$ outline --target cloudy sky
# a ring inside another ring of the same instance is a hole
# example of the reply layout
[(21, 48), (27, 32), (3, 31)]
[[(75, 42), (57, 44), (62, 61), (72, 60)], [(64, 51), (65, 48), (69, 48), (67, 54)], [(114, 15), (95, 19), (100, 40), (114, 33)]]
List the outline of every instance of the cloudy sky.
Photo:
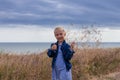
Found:
[(54, 27), (57, 25), (64, 25), (77, 24), (81, 26), (82, 25), (89, 25), (93, 24), (100, 25), (97, 27), (104, 27), (103, 34), (102, 32), (104, 42), (120, 42), (120, 4), (119, 6), (120, 0), (0, 0), (0, 42), (43, 42), (55, 41), (55, 38), (53, 38), (54, 36), (52, 32)]

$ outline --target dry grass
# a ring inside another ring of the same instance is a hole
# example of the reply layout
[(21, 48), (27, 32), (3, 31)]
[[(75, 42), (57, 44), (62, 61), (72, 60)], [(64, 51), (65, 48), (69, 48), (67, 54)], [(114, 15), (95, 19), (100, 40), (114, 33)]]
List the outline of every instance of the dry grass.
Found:
[[(110, 79), (106, 78), (104, 79), (100, 77), (114, 72), (119, 72), (120, 70), (120, 48), (116, 48), (110, 49), (110, 48), (108, 49), (81, 49), (77, 50), (74, 56), (73, 57), (72, 61), (71, 61), (73, 65), (72, 72), (73, 76), (73, 80), (112, 80), (112, 78)], [(23, 54), (19, 55), (15, 54), (11, 54), (3, 52), (0, 53), (0, 80), (51, 80), (51, 59), (47, 56), (46, 51), (45, 52), (36, 54)]]
[(51, 76), (50, 75), (50, 71), (51, 69), (47, 67), (50, 66), (50, 59), (48, 59), (48, 58), (45, 53), (46, 53), (45, 51), (44, 53), (38, 54), (28, 54), (24, 55), (26, 54), (22, 55), (23, 54), (19, 55), (11, 54), (1, 53), (0, 56), (0, 80), (49, 80)]
[(76, 54), (74, 56), (72, 61), (73, 65), (73, 74), (74, 80), (90, 80), (93, 78), (90, 76), (102, 77), (100, 76), (106, 75), (113, 72), (120, 71), (120, 48), (111, 48), (107, 49), (86, 49), (78, 50)]

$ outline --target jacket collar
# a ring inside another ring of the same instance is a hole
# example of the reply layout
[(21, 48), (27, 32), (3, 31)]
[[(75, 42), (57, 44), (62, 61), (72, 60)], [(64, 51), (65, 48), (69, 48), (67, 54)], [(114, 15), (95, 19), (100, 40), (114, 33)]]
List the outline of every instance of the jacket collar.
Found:
[[(66, 44), (66, 43), (65, 39), (62, 43), (62, 45)], [(56, 43), (58, 46), (58, 41)]]

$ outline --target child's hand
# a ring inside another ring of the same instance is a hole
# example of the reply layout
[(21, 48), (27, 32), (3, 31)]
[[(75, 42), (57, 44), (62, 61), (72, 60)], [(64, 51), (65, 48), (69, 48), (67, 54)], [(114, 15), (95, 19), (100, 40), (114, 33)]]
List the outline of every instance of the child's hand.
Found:
[(51, 48), (53, 50), (57, 50), (57, 45), (55, 44), (53, 44)]
[(71, 45), (71, 47), (74, 51), (75, 43), (76, 42), (72, 42)]

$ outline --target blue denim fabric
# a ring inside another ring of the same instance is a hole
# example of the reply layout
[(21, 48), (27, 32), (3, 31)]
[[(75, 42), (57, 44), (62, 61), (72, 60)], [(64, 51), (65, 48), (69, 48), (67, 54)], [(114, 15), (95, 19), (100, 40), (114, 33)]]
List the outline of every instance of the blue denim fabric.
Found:
[(72, 80), (72, 77), (71, 68), (68, 72), (66, 69), (58, 70), (55, 68), (53, 68), (52, 71), (52, 80)]
[[(71, 59), (74, 53), (74, 52), (71, 48), (69, 44), (66, 43), (66, 41), (64, 41), (61, 46), (61, 50), (63, 55), (63, 57), (65, 64), (67, 70), (69, 71), (71, 69), (72, 65), (70, 62)], [(58, 44), (58, 40), (55, 44), (57, 45), (57, 50), (54, 50), (48, 49), (47, 55), (52, 58), (53, 58), (52, 63), (52, 68), (54, 68), (56, 60), (58, 53), (58, 48), (59, 50), (58, 46), (59, 48)], [(51, 46), (53, 45), (52, 43)]]
[[(54, 43), (57, 45), (57, 50), (54, 50), (48, 49), (48, 52), (47, 53), (49, 57), (53, 58), (52, 63), (52, 80), (72, 80), (71, 69), (72, 65), (71, 65), (70, 61), (72, 57), (74, 52), (71, 48), (69, 44), (68, 45), (65, 41), (61, 44), (63, 45), (58, 45), (58, 42)], [(53, 45), (52, 43), (51, 46)]]

